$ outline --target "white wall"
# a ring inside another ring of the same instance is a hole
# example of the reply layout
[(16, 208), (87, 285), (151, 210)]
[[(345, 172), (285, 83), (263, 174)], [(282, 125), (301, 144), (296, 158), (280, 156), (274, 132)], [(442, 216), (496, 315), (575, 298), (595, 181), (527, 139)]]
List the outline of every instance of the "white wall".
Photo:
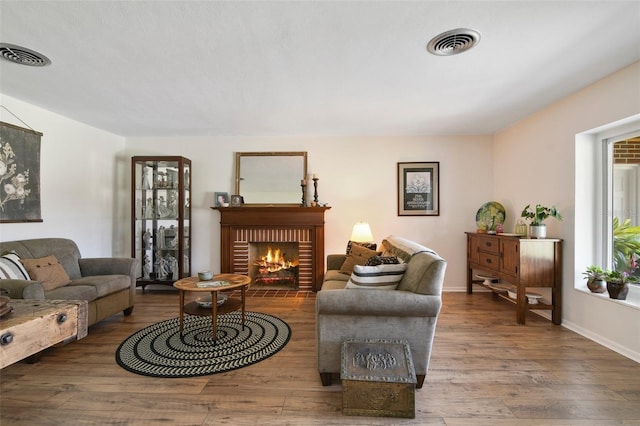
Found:
[[(563, 325), (581, 333), (636, 360), (640, 360), (640, 310), (587, 294), (575, 289), (576, 280), (583, 280), (575, 266), (580, 259), (575, 259), (576, 244), (581, 244), (581, 250), (598, 239), (594, 237), (595, 228), (587, 229), (583, 226), (576, 232), (576, 214), (580, 216), (578, 223), (584, 223), (584, 216), (592, 214), (583, 210), (576, 211), (575, 200), (576, 187), (585, 192), (585, 186), (594, 184), (583, 176), (576, 177), (576, 134), (640, 113), (640, 63), (636, 63), (554, 104), (495, 135), (494, 156), (494, 195), (497, 200), (520, 209), (529, 203), (555, 204), (565, 216), (563, 223), (551, 219), (547, 221), (549, 236), (563, 238)], [(591, 263), (587, 259), (580, 264)]]
[(35, 130), (43, 133), (41, 141), (41, 208), (43, 223), (16, 223), (0, 225), (0, 240), (5, 241), (30, 238), (51, 237), (65, 237), (76, 241), (83, 257), (129, 255), (130, 247), (122, 235), (114, 234), (114, 218), (120, 216), (116, 209), (128, 207), (116, 202), (123, 189), (116, 187), (115, 175), (124, 171), (116, 169), (115, 157), (124, 149), (124, 138), (93, 128), (5, 95), (0, 95), (0, 104), (17, 116), (20, 120), (0, 107), (0, 120), (18, 126), (25, 127), (21, 120)]
[[(476, 230), (475, 215), (479, 207), (491, 198), (492, 164), (491, 137), (441, 137), (269, 137), (127, 138), (127, 155), (182, 155), (192, 160), (193, 169), (192, 194), (193, 245), (192, 264), (194, 270), (212, 269), (215, 273), (220, 271), (220, 251), (219, 212), (209, 209), (213, 204), (213, 193), (217, 191), (233, 193), (235, 151), (308, 151), (308, 173), (317, 173), (320, 179), (318, 188), (319, 199), (333, 207), (326, 213), (325, 252), (330, 253), (344, 252), (354, 222), (365, 221), (370, 223), (375, 238), (379, 243), (386, 235), (393, 234), (412, 239), (432, 248), (449, 261), (444, 288), (448, 290), (464, 290), (466, 281), (466, 241), (464, 232)], [(440, 217), (397, 217), (397, 162), (440, 161)]]

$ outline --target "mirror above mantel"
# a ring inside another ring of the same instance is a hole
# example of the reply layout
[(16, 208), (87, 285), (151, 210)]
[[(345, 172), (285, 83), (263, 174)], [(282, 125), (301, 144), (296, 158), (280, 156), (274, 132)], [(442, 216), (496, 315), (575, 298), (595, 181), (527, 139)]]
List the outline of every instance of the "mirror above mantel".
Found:
[(235, 193), (242, 196), (246, 205), (300, 205), (302, 200), (301, 180), (306, 179), (307, 173), (307, 152), (236, 152), (236, 174)]

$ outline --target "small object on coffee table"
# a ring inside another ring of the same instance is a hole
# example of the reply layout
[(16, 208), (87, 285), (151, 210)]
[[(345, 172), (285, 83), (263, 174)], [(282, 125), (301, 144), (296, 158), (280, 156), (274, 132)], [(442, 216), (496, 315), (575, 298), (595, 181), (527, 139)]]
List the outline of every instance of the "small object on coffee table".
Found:
[(200, 281), (195, 285), (199, 288), (222, 287), (230, 285), (230, 282), (226, 280), (217, 280), (215, 281)]
[(214, 274), (210, 271), (205, 271), (203, 272), (198, 272), (198, 277), (200, 281), (207, 281), (212, 279), (213, 275)]

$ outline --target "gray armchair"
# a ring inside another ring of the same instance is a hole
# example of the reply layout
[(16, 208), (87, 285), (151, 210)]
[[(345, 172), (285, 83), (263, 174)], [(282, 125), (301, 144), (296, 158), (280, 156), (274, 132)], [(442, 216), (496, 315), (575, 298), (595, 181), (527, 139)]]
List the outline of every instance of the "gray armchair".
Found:
[(353, 338), (362, 339), (406, 339), (409, 343), (418, 382), (417, 387), (422, 387), (428, 369), (438, 316), (442, 305), (441, 295), (446, 267), (446, 261), (433, 251), (425, 247), (398, 237), (388, 237), (383, 242), (386, 250), (399, 255), (408, 265), (397, 290), (369, 290), (345, 288), (350, 276), (338, 271), (346, 255), (329, 255), (327, 259), (328, 270), (321, 290), (317, 294), (316, 304), (317, 348), (318, 368), (323, 386), (331, 385), (333, 376), (339, 374), (341, 367), (341, 350), (343, 341)]

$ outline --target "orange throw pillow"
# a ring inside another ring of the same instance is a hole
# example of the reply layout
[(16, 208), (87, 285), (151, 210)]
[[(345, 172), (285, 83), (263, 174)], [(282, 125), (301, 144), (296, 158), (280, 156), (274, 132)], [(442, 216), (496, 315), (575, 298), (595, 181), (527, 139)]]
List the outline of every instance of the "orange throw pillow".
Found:
[(31, 280), (40, 281), (46, 292), (69, 284), (71, 281), (63, 267), (53, 255), (49, 256), (37, 259), (21, 259), (21, 260), (31, 279)]

